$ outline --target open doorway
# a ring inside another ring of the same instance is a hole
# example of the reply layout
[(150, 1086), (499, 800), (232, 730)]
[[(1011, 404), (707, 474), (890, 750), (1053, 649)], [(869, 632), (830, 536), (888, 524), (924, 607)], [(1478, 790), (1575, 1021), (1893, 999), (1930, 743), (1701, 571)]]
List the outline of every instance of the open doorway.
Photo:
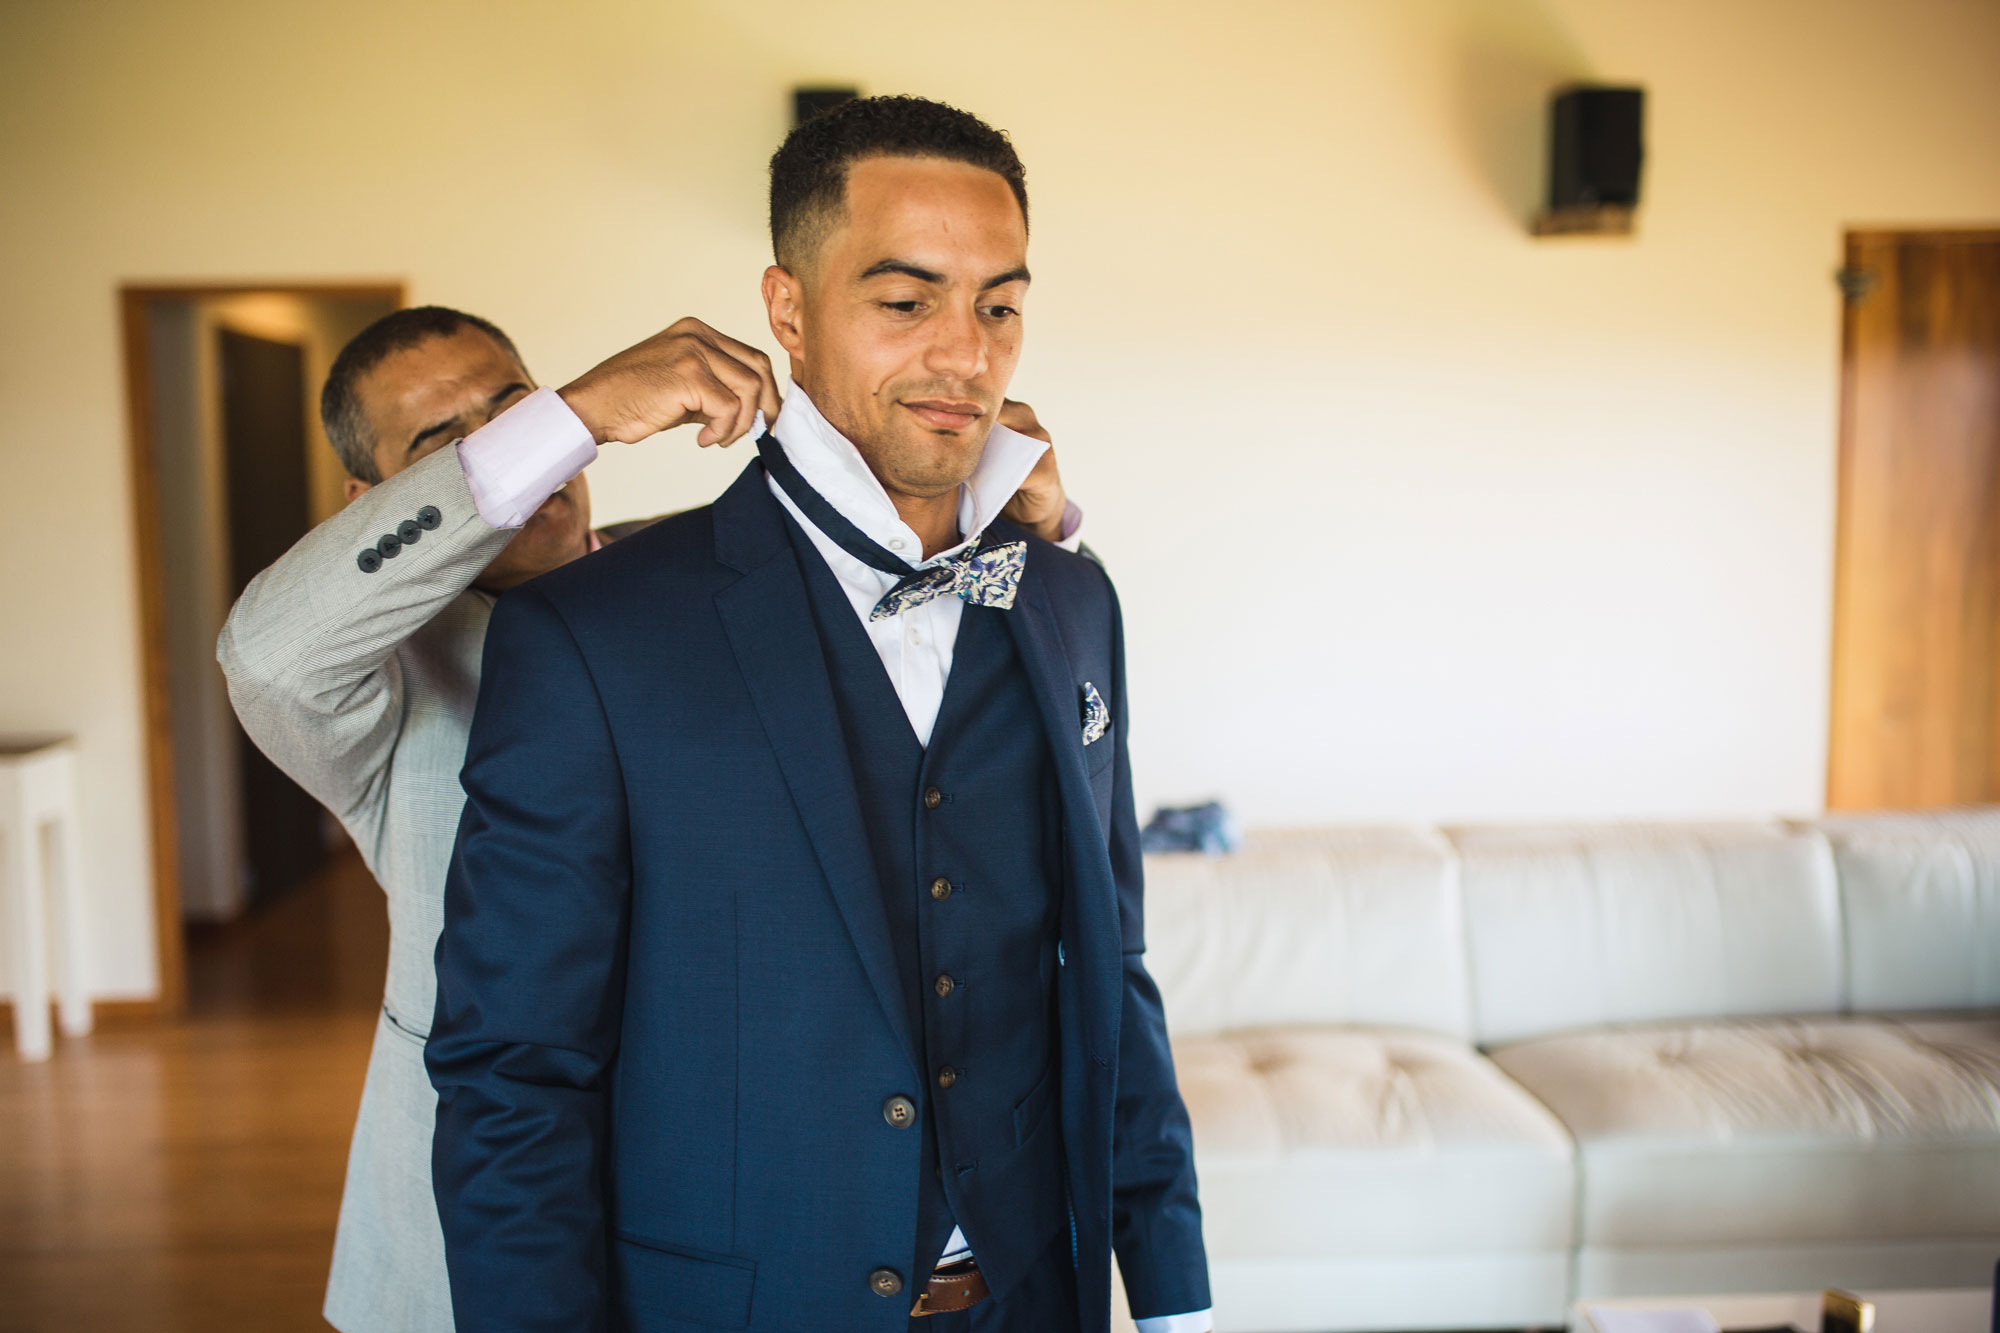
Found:
[(400, 284), (360, 286), (264, 285), (124, 289), (122, 296), (132, 430), (147, 697), (149, 759), (163, 1009), (177, 1013), (185, 1002), (184, 931), (236, 920), (276, 901), (315, 873), (343, 837), (334, 821), (260, 753), (237, 724), (214, 653), (221, 622), (246, 583), (343, 502), (343, 472), (318, 423), (317, 396), (335, 354), (356, 332), (404, 303)]

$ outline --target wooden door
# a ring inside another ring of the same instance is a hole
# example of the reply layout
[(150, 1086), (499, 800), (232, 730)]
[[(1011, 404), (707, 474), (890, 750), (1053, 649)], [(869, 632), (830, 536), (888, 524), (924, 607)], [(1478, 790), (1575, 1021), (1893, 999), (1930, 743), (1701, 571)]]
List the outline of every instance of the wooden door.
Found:
[[(218, 331), (232, 603), (254, 577), (278, 559), (312, 527), (304, 413), (308, 410), (303, 350), (299, 345), (251, 336), (225, 327)], [(240, 736), (240, 781), (249, 876), (248, 899), (252, 907), (303, 881), (323, 863), (325, 850), (319, 804), (272, 763), (245, 733)]]
[(1841, 282), (1846, 299), (1828, 798), (1829, 808), (1901, 808), (2000, 801), (2000, 232), (1851, 232)]

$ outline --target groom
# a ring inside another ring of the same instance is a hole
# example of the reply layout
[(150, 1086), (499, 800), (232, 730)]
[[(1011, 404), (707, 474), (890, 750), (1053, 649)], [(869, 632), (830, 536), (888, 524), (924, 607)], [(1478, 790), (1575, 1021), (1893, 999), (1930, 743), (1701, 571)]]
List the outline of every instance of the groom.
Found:
[(1176, 1087), (1159, 999), (1143, 965), (1141, 868), (1126, 746), (1126, 698), (1119, 608), (1101, 570), (997, 518), (1045, 447), (994, 423), (1022, 345), (1027, 228), (1024, 170), (1005, 136), (963, 112), (914, 98), (856, 100), (795, 130), (771, 161), (772, 266), (762, 292), (796, 384), (752, 465), (722, 497), (506, 596), (495, 610), (463, 781), (468, 798), (448, 887), (428, 1064), (440, 1097), (433, 1169), (459, 1326), (482, 1329), (1106, 1330), (1113, 1246), (1145, 1333), (1205, 1331), (1209, 1301), (1187, 1118)]

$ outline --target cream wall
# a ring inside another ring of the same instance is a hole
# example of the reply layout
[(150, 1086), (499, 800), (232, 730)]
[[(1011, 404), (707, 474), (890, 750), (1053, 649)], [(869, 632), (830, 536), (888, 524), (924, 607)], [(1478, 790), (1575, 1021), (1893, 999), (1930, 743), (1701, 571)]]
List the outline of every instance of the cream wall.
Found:
[[(949, 97), (1012, 131), (1028, 163), (1035, 206), (1030, 346), (1016, 389), (1043, 411), (1126, 601), (1142, 803), (1222, 794), (1251, 821), (1811, 811), (1822, 785), (1839, 308), (1830, 279), (1844, 224), (2000, 220), (2000, 6), (1988, 0), (1559, 0), (1194, 4), (616, 3), (78, 4), (17, 0), (0, 11), (0, 454), (8, 479), (0, 522), (0, 728), (71, 727), (84, 735), (92, 865), (107, 925), (97, 980), (107, 994), (151, 987), (133, 589), (113, 290), (120, 280), (407, 277), (413, 300), (455, 303), (497, 318), (554, 381), (688, 311), (761, 341), (762, 161), (783, 131), (792, 84), (834, 80)], [(1641, 237), (1631, 243), (1533, 242), (1527, 236), (1549, 86), (1579, 76), (1648, 87), (1651, 153)], [(671, 438), (609, 454), (592, 476), (604, 520), (706, 501), (746, 460)]]

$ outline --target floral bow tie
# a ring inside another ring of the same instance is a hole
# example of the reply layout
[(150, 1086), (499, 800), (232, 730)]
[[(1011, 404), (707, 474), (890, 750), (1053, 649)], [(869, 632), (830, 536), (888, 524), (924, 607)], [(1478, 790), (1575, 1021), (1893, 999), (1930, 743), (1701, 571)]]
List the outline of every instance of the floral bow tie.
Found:
[(759, 453), (769, 474), (827, 537), (862, 562), (899, 580), (871, 611), (871, 620), (883, 620), (946, 595), (956, 595), (970, 604), (1004, 610), (1012, 608), (1025, 569), (1027, 546), (1022, 540), (982, 547), (982, 535), (976, 534), (959, 554), (917, 571), (863, 534), (804, 479), (773, 435), (767, 432), (758, 441)]
[(1026, 543), (1021, 540), (982, 548), (977, 537), (964, 551), (938, 564), (906, 574), (873, 608), (870, 619), (879, 621), (947, 595), (955, 595), (970, 604), (1005, 610), (1013, 606), (1026, 562)]

